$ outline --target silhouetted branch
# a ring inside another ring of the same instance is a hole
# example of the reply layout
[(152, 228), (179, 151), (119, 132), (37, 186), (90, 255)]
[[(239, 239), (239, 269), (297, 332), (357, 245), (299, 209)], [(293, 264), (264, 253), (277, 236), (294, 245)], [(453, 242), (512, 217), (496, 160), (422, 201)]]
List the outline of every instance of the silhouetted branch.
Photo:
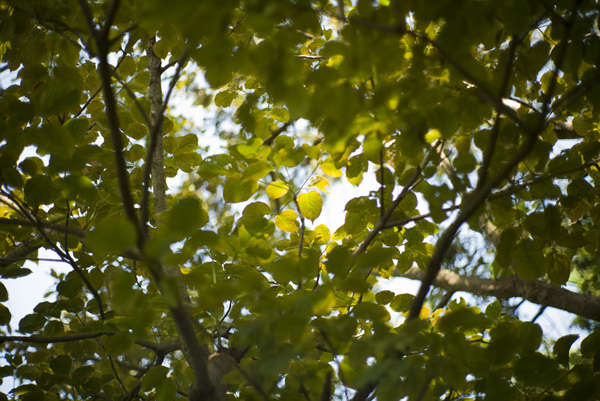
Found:
[(84, 333), (71, 335), (59, 336), (48, 337), (36, 336), (0, 336), (0, 343), (9, 342), (17, 342), (32, 343), (47, 344), (67, 342), (77, 341), (89, 339), (94, 339), (102, 336), (109, 335), (114, 335), (114, 332), (100, 332), (96, 333)]

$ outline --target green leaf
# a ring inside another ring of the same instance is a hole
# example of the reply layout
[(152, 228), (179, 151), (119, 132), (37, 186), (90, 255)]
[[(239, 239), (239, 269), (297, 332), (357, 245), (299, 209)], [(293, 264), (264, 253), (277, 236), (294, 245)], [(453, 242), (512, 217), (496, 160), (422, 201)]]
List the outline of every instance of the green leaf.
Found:
[(126, 353), (134, 344), (134, 338), (132, 333), (126, 332), (119, 332), (113, 335), (107, 337), (103, 341), (104, 345), (106, 348), (107, 352), (120, 355)]
[(289, 121), (290, 115), (288, 111), (284, 108), (278, 107), (274, 107), (269, 113), (272, 118), (278, 121), (283, 122), (285, 123)]
[(34, 314), (29, 314), (25, 316), (20, 320), (19, 325), (19, 331), (23, 333), (31, 333), (39, 330), (45, 325), (46, 321), (45, 317), (37, 313), (32, 313)]
[(566, 257), (562, 255), (557, 252), (551, 252), (547, 255), (546, 262), (546, 271), (548, 276), (553, 284), (560, 286), (566, 284), (569, 279), (571, 270), (570, 261)]
[(152, 389), (157, 388), (164, 382), (169, 371), (169, 368), (162, 366), (154, 366), (142, 377), (141, 386), (142, 391), (148, 391)]
[(258, 182), (251, 180), (244, 180), (240, 175), (236, 175), (231, 177), (226, 181), (223, 192), (223, 196), (225, 201), (231, 203), (237, 203), (241, 202), (246, 201), (251, 198), (253, 194), (257, 191), (258, 187)]
[(258, 161), (253, 163), (249, 164), (242, 174), (243, 179), (250, 180), (259, 180), (263, 178), (269, 174), (272, 170), (268, 163), (264, 161)]
[(381, 305), (375, 304), (377, 303), (365, 302), (363, 301), (355, 306), (352, 312), (355, 317), (361, 319), (369, 320), (373, 322), (386, 322), (390, 320), (390, 315), (388, 311)]
[(502, 309), (501, 303), (497, 300), (488, 305), (486, 308), (485, 312), (487, 316), (493, 320), (497, 320), (500, 317)]
[(414, 297), (412, 294), (397, 294), (392, 300), (389, 305), (392, 310), (396, 312), (408, 312), (409, 309)]
[(119, 254), (135, 245), (137, 240), (137, 231), (133, 224), (126, 217), (109, 217), (98, 223), (94, 230), (88, 233), (86, 237), (86, 244), (93, 250), (100, 253)]
[(384, 290), (378, 292), (375, 297), (377, 303), (381, 305), (386, 305), (392, 301), (395, 296), (394, 292), (388, 290)]
[(344, 227), (347, 233), (351, 235), (353, 234), (357, 234), (365, 230), (369, 221), (368, 215), (364, 213), (356, 212), (352, 212), (348, 211), (345, 216), (345, 220)]
[(298, 215), (295, 211), (287, 209), (283, 211), (278, 215), (276, 216), (275, 221), (275, 225), (283, 231), (288, 232), (296, 232), (299, 228), (299, 224), (297, 220)]
[(297, 199), (300, 209), (304, 217), (308, 218), (309, 220), (313, 221), (318, 218), (321, 213), (323, 202), (321, 196), (318, 192), (314, 191), (310, 191), (310, 192), (299, 195)]
[(8, 267), (0, 269), (0, 275), (4, 278), (15, 278), (24, 277), (32, 273), (31, 269), (26, 268), (22, 268), (15, 264), (12, 264), (8, 266)]
[(271, 182), (267, 187), (266, 190), (267, 195), (272, 199), (278, 199), (284, 196), (288, 193), (289, 189), (289, 188), (283, 181), (279, 180)]
[(1, 281), (0, 284), (0, 302), (4, 302), (8, 300), (8, 292), (5, 286)]
[(158, 387), (156, 391), (156, 401), (170, 401), (176, 399), (177, 393), (177, 389), (176, 385), (172, 379), (168, 378), (162, 382)]
[(54, 203), (54, 189), (52, 179), (47, 176), (39, 175), (33, 177), (26, 182), (24, 187), (25, 195), (25, 200), (31, 207), (35, 208), (41, 205)]
[(559, 374), (558, 363), (554, 360), (547, 357), (537, 352), (522, 355), (517, 361), (514, 368), (516, 378), (522, 381), (527, 385), (542, 387), (545, 387), (555, 382), (558, 378)]
[(526, 280), (534, 280), (540, 277), (542, 277), (545, 272), (545, 259), (541, 247), (529, 239), (524, 239), (519, 242), (515, 250), (514, 261), (514, 269), (521, 279)]
[(183, 236), (187, 236), (204, 226), (208, 221), (208, 214), (202, 206), (198, 198), (194, 197), (188, 197), (179, 199), (176, 205), (168, 212), (167, 221), (168, 226), (171, 231)]
[(59, 374), (69, 374), (71, 370), (72, 366), (72, 358), (67, 355), (60, 355), (50, 361), (50, 367), (54, 373)]
[(576, 334), (570, 334), (557, 339), (553, 347), (553, 352), (556, 356), (556, 360), (565, 367), (569, 369), (569, 358), (570, 350), (572, 345), (580, 336)]
[(580, 348), (582, 356), (587, 358), (591, 358), (595, 355), (600, 353), (600, 330), (596, 330), (591, 333), (582, 340)]
[(51, 84), (45, 89), (40, 98), (40, 110), (42, 114), (48, 116), (64, 114), (75, 109), (79, 106), (81, 91), (74, 82), (63, 80), (57, 80)]
[(10, 324), (11, 318), (12, 316), (10, 310), (5, 306), (6, 305), (0, 304), (0, 325), (2, 326)]
[(237, 97), (237, 93), (232, 91), (226, 90), (222, 91), (221, 91), (215, 95), (214, 102), (216, 106), (225, 108), (230, 106), (233, 100)]
[(197, 151), (198, 147), (198, 136), (194, 134), (188, 134), (176, 139), (176, 146), (177, 148), (175, 153), (180, 153)]

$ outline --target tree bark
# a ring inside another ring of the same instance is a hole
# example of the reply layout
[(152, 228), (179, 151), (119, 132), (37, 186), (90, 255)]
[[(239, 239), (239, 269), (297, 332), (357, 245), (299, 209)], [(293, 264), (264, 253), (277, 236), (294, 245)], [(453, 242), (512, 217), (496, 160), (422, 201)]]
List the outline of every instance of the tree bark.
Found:
[[(506, 299), (514, 297), (522, 298), (539, 305), (549, 306), (569, 312), (585, 318), (600, 321), (600, 298), (586, 294), (576, 293), (554, 285), (538, 281), (525, 281), (516, 277), (502, 278), (494, 280), (477, 277), (471, 277), (463, 276), (446, 269), (441, 269), (432, 283), (436, 286), (451, 291), (461, 291), (482, 296), (493, 296), (497, 298)], [(415, 267), (403, 273), (395, 272), (396, 276), (417, 280), (422, 280), (426, 273)]]

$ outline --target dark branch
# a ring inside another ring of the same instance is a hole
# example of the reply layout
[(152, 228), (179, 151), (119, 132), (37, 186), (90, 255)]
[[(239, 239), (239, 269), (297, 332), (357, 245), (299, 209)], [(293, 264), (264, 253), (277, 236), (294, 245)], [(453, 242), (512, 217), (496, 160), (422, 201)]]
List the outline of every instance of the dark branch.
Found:
[(17, 342), (32, 343), (47, 344), (67, 342), (77, 341), (96, 338), (107, 335), (114, 335), (114, 332), (101, 332), (97, 333), (85, 333), (72, 335), (60, 336), (49, 337), (33, 336), (0, 336), (0, 343), (9, 342)]

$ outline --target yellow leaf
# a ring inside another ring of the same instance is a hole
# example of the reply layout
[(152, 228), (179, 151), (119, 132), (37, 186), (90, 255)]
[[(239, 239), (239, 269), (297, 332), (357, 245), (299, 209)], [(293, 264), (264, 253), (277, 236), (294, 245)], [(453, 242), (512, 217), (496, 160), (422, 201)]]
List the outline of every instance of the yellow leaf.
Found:
[(321, 176), (314, 176), (316, 177), (312, 177), (309, 183), (309, 187), (315, 187), (327, 193), (329, 193), (325, 187), (330, 186), (330, 185), (329, 181), (325, 178)]
[(296, 232), (299, 228), (299, 224), (297, 220), (297, 213), (292, 210), (283, 210), (275, 219), (275, 225), (283, 231), (293, 233), (291, 232)]
[(297, 200), (301, 211), (304, 216), (312, 221), (319, 217), (322, 207), (323, 203), (321, 195), (316, 191), (311, 191), (300, 195)]
[(277, 199), (282, 197), (287, 194), (288, 190), (289, 192), (289, 187), (283, 181), (279, 180), (278, 181), (274, 181), (267, 186), (266, 191), (267, 195), (272, 199)]
[(339, 177), (343, 175), (342, 171), (336, 167), (330, 157), (325, 160), (325, 161), (321, 163), (321, 168), (324, 173), (332, 177)]

